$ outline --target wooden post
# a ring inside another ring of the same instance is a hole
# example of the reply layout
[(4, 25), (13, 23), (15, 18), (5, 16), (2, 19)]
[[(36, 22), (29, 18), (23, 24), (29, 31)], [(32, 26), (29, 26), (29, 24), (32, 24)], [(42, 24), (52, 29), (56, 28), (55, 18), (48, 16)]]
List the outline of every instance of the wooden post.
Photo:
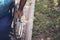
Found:
[(35, 4), (35, 0), (27, 0), (26, 4), (23, 11), (24, 11), (24, 14), (27, 20), (25, 21), (28, 21), (26, 25), (24, 26), (24, 30), (23, 35), (21, 39), (22, 40), (31, 40), (32, 38), (32, 34), (33, 24), (34, 12)]
[(35, 0), (27, 0), (26, 7), (25, 5), (24, 12), (25, 13), (28, 23), (26, 25), (26, 30), (25, 39), (23, 40), (31, 40), (32, 39), (32, 35), (33, 23), (34, 12), (35, 4)]

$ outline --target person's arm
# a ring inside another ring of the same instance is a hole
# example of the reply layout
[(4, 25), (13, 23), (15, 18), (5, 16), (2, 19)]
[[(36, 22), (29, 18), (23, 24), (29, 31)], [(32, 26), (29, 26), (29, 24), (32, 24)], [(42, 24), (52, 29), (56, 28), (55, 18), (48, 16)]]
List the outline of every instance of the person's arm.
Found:
[(19, 18), (20, 17), (23, 15), (23, 9), (25, 5), (27, 0), (20, 0), (19, 8), (17, 13)]
[(25, 5), (27, 0), (20, 0), (19, 9), (21, 11), (23, 11), (24, 5)]

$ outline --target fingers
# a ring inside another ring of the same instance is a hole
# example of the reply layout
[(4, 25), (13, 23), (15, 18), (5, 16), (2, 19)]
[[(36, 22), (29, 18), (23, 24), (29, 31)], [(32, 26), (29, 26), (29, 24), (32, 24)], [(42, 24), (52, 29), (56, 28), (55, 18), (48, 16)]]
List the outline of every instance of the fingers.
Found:
[(20, 17), (24, 14), (23, 13), (22, 11), (17, 11), (16, 16), (18, 18), (22, 18)]

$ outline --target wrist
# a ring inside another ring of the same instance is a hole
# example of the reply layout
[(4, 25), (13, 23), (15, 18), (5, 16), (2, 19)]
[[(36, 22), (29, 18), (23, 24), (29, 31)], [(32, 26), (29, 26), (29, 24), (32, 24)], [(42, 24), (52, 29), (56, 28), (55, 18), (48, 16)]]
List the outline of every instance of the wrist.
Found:
[(23, 12), (23, 9), (20, 9), (19, 7), (18, 11)]

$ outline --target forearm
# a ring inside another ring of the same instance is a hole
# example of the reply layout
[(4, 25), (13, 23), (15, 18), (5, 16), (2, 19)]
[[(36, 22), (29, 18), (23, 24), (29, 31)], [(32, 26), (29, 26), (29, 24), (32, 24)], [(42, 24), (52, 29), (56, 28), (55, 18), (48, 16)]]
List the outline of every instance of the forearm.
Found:
[(20, 0), (19, 9), (21, 11), (23, 11), (24, 5), (25, 5), (27, 0)]

